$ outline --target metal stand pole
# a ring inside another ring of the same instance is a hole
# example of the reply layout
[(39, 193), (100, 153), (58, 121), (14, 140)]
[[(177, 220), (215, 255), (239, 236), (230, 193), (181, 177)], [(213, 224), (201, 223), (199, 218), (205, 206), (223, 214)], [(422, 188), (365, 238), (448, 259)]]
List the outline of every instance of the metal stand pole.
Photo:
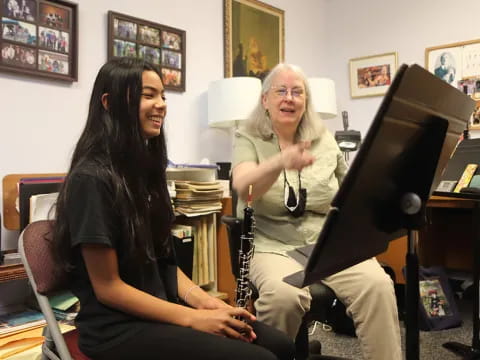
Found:
[(406, 193), (401, 200), (401, 211), (409, 217), (408, 232), (408, 248), (406, 258), (406, 270), (407, 274), (406, 285), (406, 319), (405, 323), (406, 327), (406, 356), (407, 360), (419, 360), (419, 335), (418, 318), (419, 296), (419, 269), (418, 258), (416, 252), (416, 248), (418, 233), (414, 228), (419, 225), (414, 221), (422, 208), (422, 202), (419, 196), (414, 193)]

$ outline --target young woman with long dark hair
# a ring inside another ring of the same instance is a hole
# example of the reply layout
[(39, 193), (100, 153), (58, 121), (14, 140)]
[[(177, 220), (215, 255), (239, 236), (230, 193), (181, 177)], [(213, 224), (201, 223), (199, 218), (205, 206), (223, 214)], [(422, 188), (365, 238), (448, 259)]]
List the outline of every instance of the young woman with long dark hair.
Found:
[(75, 322), (80, 334), (79, 347), (87, 356), (98, 359), (293, 359), (294, 346), (281, 332), (255, 321), (255, 317), (243, 309), (232, 307), (209, 295), (189, 279), (176, 265), (170, 230), (174, 218), (166, 183), (167, 152), (163, 127), (166, 110), (165, 96), (160, 74), (155, 67), (139, 59), (123, 58), (109, 61), (101, 69), (96, 79), (91, 97), (87, 122), (74, 151), (69, 171), (58, 198), (54, 236), (57, 258), (69, 272), (72, 292), (79, 298), (82, 307)]

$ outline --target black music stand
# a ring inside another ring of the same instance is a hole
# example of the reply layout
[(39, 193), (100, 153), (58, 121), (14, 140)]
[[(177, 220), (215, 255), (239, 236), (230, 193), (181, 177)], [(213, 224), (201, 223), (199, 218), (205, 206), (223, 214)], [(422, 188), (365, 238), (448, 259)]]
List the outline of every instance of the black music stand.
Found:
[[(479, 292), (480, 288), (480, 222), (474, 220), (474, 249), (473, 254), (474, 258), (473, 265), (473, 300), (472, 323), (472, 345), (467, 345), (456, 342), (449, 342), (442, 344), (445, 348), (469, 360), (480, 359), (480, 321), (479, 316), (480, 296)], [(480, 139), (464, 139), (458, 146), (452, 157), (449, 161), (445, 170), (442, 176), (442, 180), (449, 181), (457, 181), (461, 176), (467, 165), (471, 163), (478, 164), (480, 161)], [(480, 193), (464, 192), (459, 193), (434, 191), (433, 195), (455, 198), (474, 200), (476, 205), (473, 211), (473, 219), (480, 219)]]
[(417, 65), (401, 65), (387, 93), (358, 153), (337, 194), (333, 200), (323, 228), (310, 256), (303, 275), (295, 274), (284, 280), (298, 286), (307, 286), (328, 276), (372, 257), (386, 250), (390, 241), (408, 232), (409, 244), (407, 256), (407, 307), (406, 326), (407, 360), (415, 360), (419, 358), (418, 306), (419, 302), (418, 261), (414, 241), (417, 231), (423, 224), (425, 207), (432, 188), (436, 188), (441, 174), (476, 104), (470, 98)]

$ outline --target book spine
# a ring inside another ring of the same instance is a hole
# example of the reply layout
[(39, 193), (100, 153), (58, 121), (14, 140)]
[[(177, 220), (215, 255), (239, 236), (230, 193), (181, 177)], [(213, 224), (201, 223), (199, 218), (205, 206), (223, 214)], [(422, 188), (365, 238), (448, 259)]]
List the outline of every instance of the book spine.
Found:
[(459, 193), (461, 189), (468, 186), (471, 180), (475, 173), (478, 166), (477, 164), (468, 164), (465, 169), (459, 181), (454, 190), (455, 193)]

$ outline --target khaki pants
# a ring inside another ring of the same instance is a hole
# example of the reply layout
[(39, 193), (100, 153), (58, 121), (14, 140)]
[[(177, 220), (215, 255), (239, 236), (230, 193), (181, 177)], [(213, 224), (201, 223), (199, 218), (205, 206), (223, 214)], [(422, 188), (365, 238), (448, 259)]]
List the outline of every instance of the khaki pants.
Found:
[[(362, 350), (364, 359), (373, 360), (402, 360), (401, 341), (395, 294), (393, 284), (391, 279), (380, 266), (376, 259), (372, 258), (326, 278), (323, 282), (330, 287), (345, 305), (349, 316), (353, 319)], [(259, 290), (259, 297), (255, 304), (257, 319), (286, 332), (294, 340), (300, 326), (304, 313), (309, 310), (311, 298), (308, 288), (298, 289), (282, 281), (285, 276), (303, 269), (302, 266), (289, 257), (268, 253), (256, 253), (252, 261), (250, 273), (251, 280)]]

